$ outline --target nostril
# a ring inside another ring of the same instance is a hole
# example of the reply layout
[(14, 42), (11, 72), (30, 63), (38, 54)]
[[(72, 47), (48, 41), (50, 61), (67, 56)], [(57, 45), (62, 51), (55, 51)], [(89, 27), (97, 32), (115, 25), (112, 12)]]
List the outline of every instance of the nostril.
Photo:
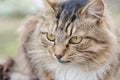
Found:
[(67, 43), (66, 48), (69, 48), (69, 44), (68, 45)]
[(58, 58), (56, 59), (60, 59), (64, 56), (60, 55), (56, 55), (56, 54), (54, 55)]

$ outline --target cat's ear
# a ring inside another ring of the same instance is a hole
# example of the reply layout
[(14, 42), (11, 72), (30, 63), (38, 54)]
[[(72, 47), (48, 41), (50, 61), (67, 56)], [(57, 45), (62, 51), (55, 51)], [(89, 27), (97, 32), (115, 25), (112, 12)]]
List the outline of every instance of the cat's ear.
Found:
[(47, 10), (51, 10), (52, 12), (56, 12), (56, 10), (57, 2), (53, 2), (49, 0), (43, 0), (44, 5)]
[(103, 1), (101, 0), (93, 0), (89, 3), (87, 3), (89, 4), (85, 6), (80, 13), (85, 15), (85, 16), (97, 19), (101, 19), (104, 15), (104, 10), (105, 6)]

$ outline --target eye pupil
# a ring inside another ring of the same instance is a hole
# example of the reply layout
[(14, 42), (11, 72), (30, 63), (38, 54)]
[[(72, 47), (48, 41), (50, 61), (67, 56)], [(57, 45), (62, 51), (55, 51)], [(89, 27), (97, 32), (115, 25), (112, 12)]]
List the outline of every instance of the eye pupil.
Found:
[(54, 40), (55, 42), (55, 36), (52, 34), (47, 34), (47, 38), (48, 40), (53, 42)]
[(75, 37), (75, 39), (78, 39), (78, 37)]
[(54, 35), (50, 34), (51, 37), (54, 37), (52, 36)]

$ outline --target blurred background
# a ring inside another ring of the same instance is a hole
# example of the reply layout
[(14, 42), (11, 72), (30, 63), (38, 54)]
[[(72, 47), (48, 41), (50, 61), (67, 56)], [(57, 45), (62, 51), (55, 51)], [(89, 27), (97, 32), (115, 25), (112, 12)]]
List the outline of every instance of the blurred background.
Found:
[[(18, 0), (20, 1), (16, 0), (0, 0), (0, 61), (2, 61), (2, 60), (7, 58), (9, 56), (15, 56), (16, 52), (17, 54), (18, 37), (17, 30), (22, 24), (26, 18), (27, 17), (28, 17), (37, 13), (37, 11), (38, 13), (41, 6), (42, 8), (41, 0)], [(120, 1), (120, 0), (105, 0), (106, 3), (108, 8), (114, 19), (117, 25), (120, 26), (120, 3), (119, 5)]]

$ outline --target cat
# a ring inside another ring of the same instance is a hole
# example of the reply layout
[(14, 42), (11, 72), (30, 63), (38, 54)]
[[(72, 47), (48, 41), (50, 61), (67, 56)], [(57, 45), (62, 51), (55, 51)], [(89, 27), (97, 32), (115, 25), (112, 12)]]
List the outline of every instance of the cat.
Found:
[[(106, 13), (106, 8), (103, 0), (69, 0), (61, 2), (54, 2), (47, 0), (43, 0), (44, 6), (45, 4), (45, 9), (43, 10), (35, 16), (28, 20), (25, 24), (21, 29), (20, 36), (19, 53), (17, 57), (13, 59), (14, 63), (9, 73), (10, 75), (10, 80), (17, 80), (21, 78), (15, 78), (13, 77), (22, 74), (24, 75), (22, 75), (24, 78), (20, 80), (77, 80), (118, 80), (116, 78), (118, 74), (120, 65), (119, 60), (120, 62), (119, 44), (117, 35), (115, 29), (116, 31), (115, 26), (111, 24), (110, 19), (108, 19), (108, 15)], [(15, 74), (18, 73), (17, 75)]]

